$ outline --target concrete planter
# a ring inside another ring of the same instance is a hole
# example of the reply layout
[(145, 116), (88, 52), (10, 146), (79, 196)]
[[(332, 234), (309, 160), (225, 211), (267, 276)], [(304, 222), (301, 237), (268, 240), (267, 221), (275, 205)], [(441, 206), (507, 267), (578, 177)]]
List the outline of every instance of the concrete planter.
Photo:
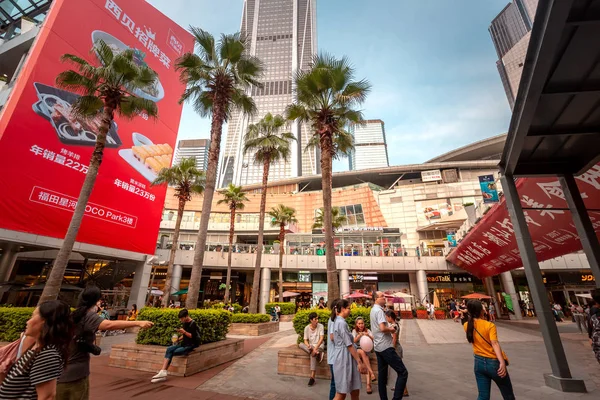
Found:
[[(187, 356), (179, 357), (175, 357), (169, 369), (169, 375), (178, 376), (188, 376), (243, 357), (243, 345), (244, 341), (240, 339), (227, 339), (218, 342), (202, 345), (194, 350)], [(153, 345), (123, 344), (112, 346), (109, 361), (109, 366), (149, 372), (155, 373), (161, 369), (164, 359), (166, 347)]]
[(427, 310), (416, 310), (417, 314), (417, 319), (427, 319), (428, 317)]
[(471, 225), (475, 224), (476, 218), (477, 218), (476, 213), (475, 205), (472, 204), (464, 207), (466, 213), (469, 221)]
[(446, 313), (447, 312), (443, 311), (436, 310), (434, 314), (436, 320), (437, 319), (446, 319)]
[(281, 315), (280, 320), (280, 322), (292, 322), (295, 316), (295, 314), (291, 314), (289, 315)]
[(229, 330), (228, 334), (233, 335), (258, 336), (274, 333), (279, 331), (279, 322), (266, 322), (264, 323), (232, 323)]

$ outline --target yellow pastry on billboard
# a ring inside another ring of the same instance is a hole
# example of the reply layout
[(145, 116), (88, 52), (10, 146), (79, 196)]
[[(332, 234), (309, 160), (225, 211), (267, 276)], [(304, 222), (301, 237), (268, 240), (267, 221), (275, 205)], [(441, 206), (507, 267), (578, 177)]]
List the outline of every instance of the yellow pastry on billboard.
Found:
[(144, 148), (146, 146), (133, 146), (132, 148), (132, 152), (134, 156), (135, 157), (143, 163), (144, 163), (147, 158), (151, 156), (149, 152)]

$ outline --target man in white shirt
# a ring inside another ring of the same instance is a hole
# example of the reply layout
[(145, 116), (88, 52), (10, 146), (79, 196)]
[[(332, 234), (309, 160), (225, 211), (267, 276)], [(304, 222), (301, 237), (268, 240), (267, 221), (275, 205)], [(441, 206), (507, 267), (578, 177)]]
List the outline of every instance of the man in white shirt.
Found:
[(309, 315), (310, 324), (305, 327), (304, 332), (304, 342), (299, 344), (299, 348), (309, 354), (310, 362), (311, 376), (309, 380), (308, 386), (313, 386), (315, 383), (317, 364), (317, 356), (319, 360), (319, 363), (322, 362), (324, 355), (324, 326), (318, 322), (318, 314), (312, 311)]
[(396, 332), (396, 327), (388, 327), (387, 320), (383, 308), (386, 302), (384, 293), (379, 291), (374, 293), (374, 300), (375, 304), (372, 308), (370, 315), (371, 329), (374, 339), (374, 349), (377, 357), (378, 365), (378, 388), (380, 400), (388, 400), (386, 385), (388, 377), (388, 366), (392, 368), (397, 373), (397, 377), (394, 391), (393, 400), (402, 400), (408, 377), (407, 370), (402, 360), (397, 353), (393, 345), (392, 334)]

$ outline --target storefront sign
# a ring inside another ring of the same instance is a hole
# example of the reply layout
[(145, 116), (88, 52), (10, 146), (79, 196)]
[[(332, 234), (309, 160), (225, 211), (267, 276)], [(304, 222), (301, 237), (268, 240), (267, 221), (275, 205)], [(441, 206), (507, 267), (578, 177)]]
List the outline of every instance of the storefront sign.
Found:
[(427, 281), (430, 282), (445, 282), (449, 283), (451, 282), (451, 278), (450, 275), (435, 275), (433, 276), (427, 276)]
[(61, 62), (61, 56), (67, 53), (79, 56), (95, 66), (100, 66), (99, 57), (89, 50), (102, 39), (114, 52), (135, 48), (135, 63), (149, 65), (158, 75), (159, 83), (148, 91), (134, 90), (135, 95), (157, 103), (159, 118), (155, 120), (142, 113), (131, 120), (115, 117), (115, 122), (109, 131), (102, 164), (76, 241), (148, 254), (154, 254), (167, 186), (151, 186), (159, 167), (170, 165), (175, 146), (182, 108), (178, 101), (185, 88), (175, 67), (176, 60), (186, 51), (193, 50), (193, 36), (143, 0), (54, 0), (22, 72), (3, 110), (0, 125), (0, 183), (0, 228), (61, 239), (65, 236), (85, 177), (87, 173), (97, 134), (97, 121), (87, 121), (72, 115), (72, 104), (80, 95), (56, 87), (56, 77), (61, 72), (77, 68), (72, 64)]
[(311, 275), (310, 271), (299, 271), (298, 276), (298, 282), (311, 282)]
[(360, 283), (364, 281), (364, 275), (362, 274), (353, 274), (349, 276), (349, 279), (351, 282)]
[(489, 175), (479, 176), (479, 181), (484, 203), (497, 203), (499, 200), (498, 193), (494, 177), (494, 175)]
[(584, 274), (586, 275), (581, 275), (581, 282), (595, 282), (595, 279), (594, 275), (590, 274)]
[(460, 273), (458, 274), (428, 274), (427, 277), (428, 282), (455, 283), (472, 283), (476, 281), (476, 278), (469, 274)]
[[(581, 242), (568, 209), (562, 188), (557, 178), (521, 178), (516, 183), (538, 261), (543, 261), (581, 250)], [(480, 278), (496, 275), (522, 266), (522, 260), (516, 243), (514, 229), (503, 197), (500, 203), (494, 206), (472, 230), (468, 233), (448, 256), (446, 260), (452, 263)], [(576, 178), (577, 185), (588, 210), (600, 210), (600, 164), (598, 164)], [(600, 235), (600, 211), (587, 211), (597, 235)]]
[(440, 170), (431, 170), (427, 171), (423, 171), (421, 172), (421, 176), (422, 182), (426, 182), (441, 181), (442, 179), (442, 175)]

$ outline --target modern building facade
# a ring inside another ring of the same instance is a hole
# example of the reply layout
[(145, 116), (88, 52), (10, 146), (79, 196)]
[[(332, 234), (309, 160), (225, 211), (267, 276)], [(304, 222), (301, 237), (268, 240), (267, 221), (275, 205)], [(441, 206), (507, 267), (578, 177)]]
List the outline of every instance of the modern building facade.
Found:
[[(253, 118), (234, 111), (229, 120), (227, 134), (220, 156), (218, 186), (223, 187), (230, 183), (245, 185), (260, 182), (262, 178), (262, 166), (254, 165), (253, 154), (243, 154), (243, 140), (249, 124), (255, 123), (267, 113), (282, 115), (287, 105), (293, 103), (293, 75), (295, 71), (309, 69), (313, 56), (317, 51), (316, 18), (316, 0), (245, 0), (242, 13), (241, 32), (246, 35), (250, 44), (250, 54), (259, 58), (264, 63), (264, 74), (260, 80), (262, 88), (254, 87), (248, 91), (256, 103), (258, 111)], [(279, 162), (271, 165), (269, 180), (274, 180), (318, 173), (318, 153), (314, 150), (304, 151), (311, 134), (306, 126), (294, 123), (289, 128), (297, 139), (289, 162)]]
[(364, 125), (358, 125), (351, 127), (350, 132), (353, 137), (354, 148), (349, 157), (349, 170), (359, 170), (373, 168), (381, 168), (389, 166), (389, 161), (387, 149), (386, 137), (384, 123), (382, 120), (367, 120)]
[(195, 158), (196, 162), (196, 168), (205, 171), (208, 165), (208, 155), (210, 148), (210, 140), (206, 139), (193, 139), (191, 140), (181, 140), (178, 142), (173, 164), (178, 164), (183, 158)]
[(513, 2), (509, 3), (492, 22), (489, 29), (490, 34), (498, 56), (497, 67), (511, 109), (513, 108), (529, 43), (529, 39), (537, 7), (538, 0), (513, 0)]

